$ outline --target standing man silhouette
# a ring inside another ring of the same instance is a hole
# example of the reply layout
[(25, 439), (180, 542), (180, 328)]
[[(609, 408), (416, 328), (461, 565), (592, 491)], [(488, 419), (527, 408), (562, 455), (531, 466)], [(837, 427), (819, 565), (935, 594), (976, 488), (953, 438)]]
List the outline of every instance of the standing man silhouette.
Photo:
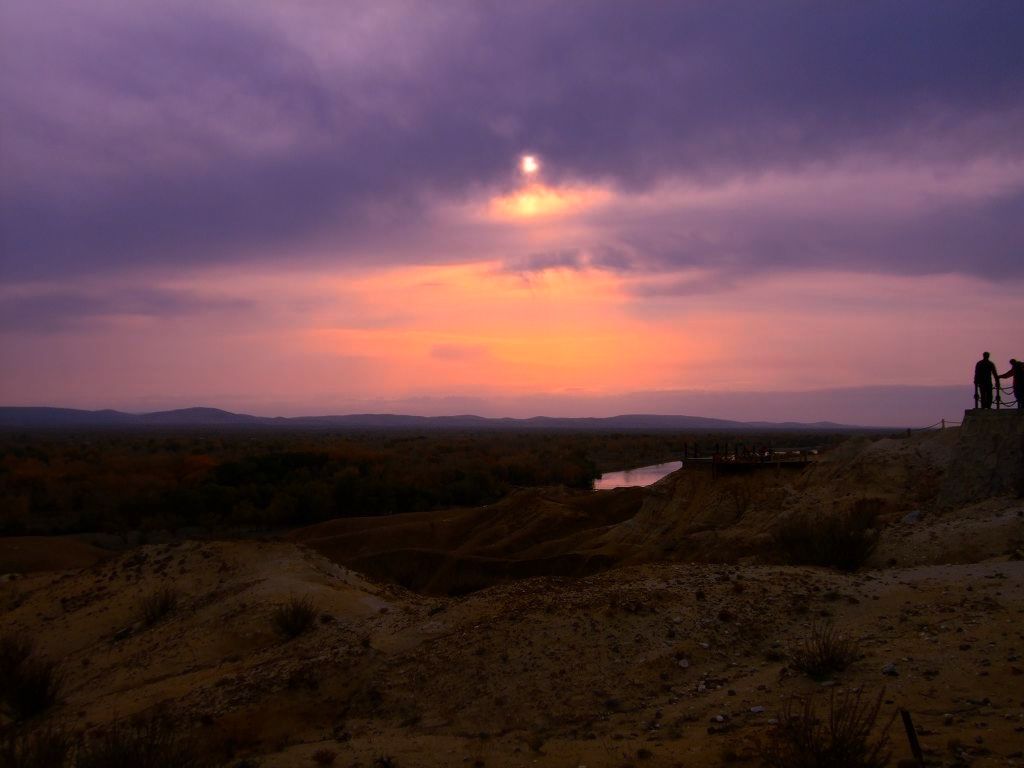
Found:
[(1024, 408), (1024, 375), (1024, 362), (1014, 359), (1010, 359), (1010, 369), (1005, 373), (998, 376), (999, 379), (1012, 378), (1013, 389), (1018, 409)]
[(974, 375), (974, 383), (977, 391), (980, 395), (980, 407), (983, 409), (991, 409), (993, 397), (993, 383), (997, 382), (998, 374), (994, 365), (989, 358), (991, 353), (985, 351), (983, 355), (982, 359), (976, 363)]

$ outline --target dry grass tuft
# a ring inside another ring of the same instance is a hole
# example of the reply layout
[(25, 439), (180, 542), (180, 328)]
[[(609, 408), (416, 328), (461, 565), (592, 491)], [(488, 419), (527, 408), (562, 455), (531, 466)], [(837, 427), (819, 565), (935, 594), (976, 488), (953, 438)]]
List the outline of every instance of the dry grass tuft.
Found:
[(175, 589), (169, 586), (163, 586), (143, 598), (140, 604), (140, 610), (144, 626), (151, 627), (175, 611), (178, 606), (179, 595)]
[(859, 656), (855, 642), (851, 639), (839, 633), (835, 626), (829, 622), (813, 623), (809, 635), (797, 646), (791, 650), (790, 654), (793, 667), (798, 670), (817, 680), (822, 680), (849, 667)]
[(118, 724), (101, 732), (95, 733), (83, 741), (78, 748), (74, 768), (118, 768), (130, 766), (134, 768), (203, 768), (209, 762), (201, 757), (194, 741), (188, 734), (180, 732), (170, 720), (160, 716)]
[(285, 603), (274, 608), (271, 618), (273, 625), (278, 632), (289, 639), (297, 637), (313, 628), (318, 612), (309, 598), (293, 596)]
[(769, 732), (767, 740), (759, 745), (759, 754), (766, 768), (884, 768), (890, 763), (889, 732), (895, 717), (895, 711), (876, 735), (876, 729), (883, 699), (884, 690), (873, 700), (864, 701), (861, 689), (837, 696), (833, 690), (829, 698), (827, 714), (822, 718), (817, 714), (812, 697), (790, 700), (778, 724)]

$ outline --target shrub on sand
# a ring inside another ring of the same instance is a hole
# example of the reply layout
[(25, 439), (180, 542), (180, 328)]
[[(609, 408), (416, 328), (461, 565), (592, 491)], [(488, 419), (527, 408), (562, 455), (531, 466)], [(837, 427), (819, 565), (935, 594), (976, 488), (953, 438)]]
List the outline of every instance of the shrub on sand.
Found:
[(77, 752), (74, 768), (163, 768), (200, 768), (208, 763), (200, 756), (196, 745), (189, 734), (180, 732), (171, 720), (157, 716), (117, 724), (105, 730), (91, 734), (82, 741)]
[(791, 651), (792, 667), (817, 680), (822, 680), (837, 672), (843, 671), (859, 657), (855, 642), (851, 639), (839, 633), (835, 626), (829, 622), (813, 623), (809, 635)]
[(308, 597), (293, 596), (286, 602), (274, 608), (271, 618), (275, 629), (285, 637), (291, 639), (305, 633), (313, 627), (318, 612)]
[(769, 733), (767, 740), (757, 746), (764, 765), (770, 768), (884, 768), (890, 762), (889, 732), (895, 716), (895, 711), (876, 734), (876, 729), (884, 694), (884, 690), (873, 700), (864, 700), (861, 690), (837, 695), (832, 690), (826, 713), (819, 717), (812, 697), (790, 700), (778, 722)]
[(179, 596), (175, 589), (169, 586), (163, 586), (143, 598), (140, 605), (142, 619), (144, 626), (149, 627), (154, 625), (177, 609)]

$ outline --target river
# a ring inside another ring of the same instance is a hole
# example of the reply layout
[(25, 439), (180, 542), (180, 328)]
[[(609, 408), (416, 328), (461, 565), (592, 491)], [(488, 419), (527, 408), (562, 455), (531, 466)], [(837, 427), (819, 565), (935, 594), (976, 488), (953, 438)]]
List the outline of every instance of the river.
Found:
[(682, 467), (682, 461), (674, 461), (665, 463), (606, 473), (602, 474), (593, 484), (594, 490), (604, 490), (622, 487), (641, 486), (648, 486)]

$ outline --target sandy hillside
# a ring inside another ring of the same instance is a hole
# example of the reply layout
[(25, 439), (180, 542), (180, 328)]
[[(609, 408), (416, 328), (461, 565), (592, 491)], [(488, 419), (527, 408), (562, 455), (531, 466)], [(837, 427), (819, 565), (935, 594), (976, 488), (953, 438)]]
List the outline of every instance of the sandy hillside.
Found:
[(792, 517), (813, 519), (865, 511), (877, 517), (882, 540), (868, 565), (884, 566), (971, 562), (1010, 554), (1024, 545), (1016, 494), (1003, 493), (954, 507), (943, 504), (942, 490), (950, 464), (956, 459), (960, 430), (951, 429), (899, 439), (852, 438), (802, 471), (775, 469), (714, 477), (708, 468), (681, 469), (647, 489), (622, 489), (597, 493), (564, 489), (526, 489), (488, 507), (375, 518), (339, 519), (295, 531), (288, 539), (310, 546), (333, 560), (379, 578), (432, 594), (456, 594), (533, 575), (587, 575), (617, 565), (675, 560), (721, 562), (771, 562), (778, 550), (772, 535), (780, 521)]
[[(751, 754), (793, 695), (862, 689), (869, 698), (883, 691), (883, 717), (905, 706), (911, 713), (933, 765), (1024, 766), (1024, 563), (1017, 552), (1024, 543), (1024, 500), (1005, 493), (950, 509), (939, 498), (959, 437), (952, 430), (905, 440), (851, 441), (803, 473), (769, 472), (720, 479), (683, 470), (648, 490), (602, 494), (526, 491), (489, 508), (497, 524), (485, 526), (488, 508), (400, 518), (338, 521), (297, 533), (291, 541), (188, 542), (145, 547), (62, 571), (32, 571), (0, 582), (3, 631), (36, 638), (40, 654), (59, 660), (67, 678), (61, 702), (26, 731), (49, 722), (77, 731), (96, 731), (133, 715), (160, 712), (179, 732), (192, 734), (219, 766), (315, 766), (314, 753), (341, 766), (488, 766), (757, 765)], [(867, 565), (855, 574), (770, 563), (771, 526), (790, 515), (834, 515), (859, 506), (871, 508), (883, 533)], [(828, 622), (856, 643), (856, 658), (846, 670), (815, 680), (793, 668), (797, 652), (814, 627)], [(312, 630), (290, 641), (273, 629), (273, 608), (298, 595), (309, 597), (318, 613)], [(142, 601), (164, 586), (178, 594), (178, 607), (152, 626), (142, 624)], [(384, 562), (400, 576), (420, 580), (421, 593), (384, 581)], [(894, 764), (910, 754), (898, 722), (893, 731)], [(379, 574), (367, 577), (341, 564), (361, 559)], [(404, 567), (395, 552), (432, 554)], [(460, 595), (474, 580), (492, 585)], [(457, 578), (462, 567), (476, 574), (468, 581)]]

